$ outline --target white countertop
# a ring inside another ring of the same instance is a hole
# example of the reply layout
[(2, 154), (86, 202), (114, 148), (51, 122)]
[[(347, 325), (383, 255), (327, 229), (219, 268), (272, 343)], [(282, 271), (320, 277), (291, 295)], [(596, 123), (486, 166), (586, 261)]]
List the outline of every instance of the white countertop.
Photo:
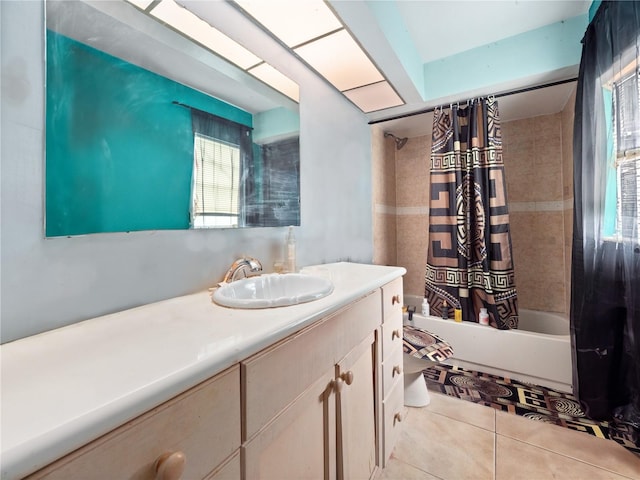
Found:
[(404, 268), (345, 263), (337, 263), (302, 269), (330, 276), (335, 286), (333, 293), (319, 300), (289, 307), (254, 310), (230, 309), (213, 304), (208, 291), (175, 298), (100, 317), (9, 343), (0, 346), (1, 364), (1, 430), (0, 477), (5, 480), (23, 477), (192, 387), (230, 366), (406, 273)]

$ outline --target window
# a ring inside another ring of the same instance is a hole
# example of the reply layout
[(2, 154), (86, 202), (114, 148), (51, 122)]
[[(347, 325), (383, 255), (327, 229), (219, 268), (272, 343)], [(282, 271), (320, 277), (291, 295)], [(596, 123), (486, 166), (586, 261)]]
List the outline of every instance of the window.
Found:
[(239, 208), (240, 146), (221, 141), (196, 132), (194, 136), (194, 170), (193, 207), (192, 211), (194, 228), (221, 227), (238, 227)]
[(300, 225), (299, 144), (299, 136), (278, 140), (258, 146), (257, 155), (254, 155), (256, 169), (251, 181), (252, 195), (247, 195), (248, 210), (256, 215), (247, 215), (247, 224), (253, 226), (269, 226)]
[(618, 240), (640, 242), (640, 89), (638, 60), (637, 58), (627, 64), (609, 85), (609, 92), (605, 91), (604, 99), (611, 107), (611, 115), (607, 122), (609, 126), (608, 149), (612, 175), (608, 179), (605, 205), (604, 236)]
[(191, 110), (194, 140), (193, 171), (191, 204), (191, 224), (193, 228), (236, 227), (245, 225), (245, 216), (244, 212), (246, 189), (244, 173), (252, 161), (252, 139), (251, 128), (224, 118), (194, 109)]
[(640, 94), (637, 70), (614, 85), (614, 113), (616, 117), (615, 122), (616, 160), (618, 189), (617, 216), (617, 233), (624, 238), (640, 241), (639, 225), (640, 215), (640, 113), (639, 107)]

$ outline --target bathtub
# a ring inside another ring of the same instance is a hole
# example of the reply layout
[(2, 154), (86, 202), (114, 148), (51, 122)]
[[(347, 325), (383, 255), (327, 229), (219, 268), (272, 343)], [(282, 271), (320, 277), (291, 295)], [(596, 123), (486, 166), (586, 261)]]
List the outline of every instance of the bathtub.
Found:
[(439, 335), (453, 346), (454, 355), (444, 363), (478, 371), (489, 373), (562, 391), (572, 393), (572, 362), (568, 319), (558, 314), (519, 309), (519, 326), (517, 330), (500, 330), (470, 322), (461, 323), (432, 316), (425, 317), (419, 313), (422, 301), (421, 297), (405, 295), (404, 304), (418, 307), (411, 324)]

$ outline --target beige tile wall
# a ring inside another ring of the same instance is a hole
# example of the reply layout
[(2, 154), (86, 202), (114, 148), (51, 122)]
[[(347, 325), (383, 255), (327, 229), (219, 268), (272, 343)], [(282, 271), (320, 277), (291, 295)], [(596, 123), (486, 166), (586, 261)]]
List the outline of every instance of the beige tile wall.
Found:
[(372, 126), (372, 164), (373, 228), (373, 242), (374, 246), (373, 263), (380, 265), (397, 265), (397, 255), (396, 238), (397, 234), (396, 215), (396, 182), (395, 159), (395, 144), (391, 138), (385, 139), (383, 129), (377, 126)]
[(564, 219), (565, 277), (565, 287), (567, 292), (566, 296), (565, 313), (569, 315), (570, 307), (571, 267), (572, 233), (573, 235), (573, 131), (575, 96), (575, 90), (562, 112), (562, 120), (563, 142), (562, 150), (563, 154), (563, 194), (565, 202)]
[[(568, 313), (570, 290), (570, 264), (572, 221), (572, 143), (574, 96), (567, 103), (563, 111), (555, 114), (502, 123), (503, 149), (509, 202), (514, 261), (520, 308)], [(408, 270), (404, 282), (405, 294), (424, 295), (424, 271), (428, 247), (429, 165), (431, 135), (410, 138), (405, 147), (397, 152), (393, 139), (385, 139), (381, 127), (372, 127), (374, 160), (374, 263), (402, 265)]]
[(509, 204), (514, 263), (519, 306), (524, 308), (565, 313), (566, 308), (565, 255), (564, 241), (565, 237), (563, 166), (563, 146), (562, 113), (507, 122), (502, 125), (503, 149)]
[(431, 135), (410, 138), (403, 148), (396, 152), (397, 194), (398, 233), (397, 238), (397, 257), (398, 265), (404, 266), (407, 270), (404, 280), (404, 287), (405, 293), (424, 296), (424, 279), (428, 245), (429, 185), (429, 167), (431, 144)]

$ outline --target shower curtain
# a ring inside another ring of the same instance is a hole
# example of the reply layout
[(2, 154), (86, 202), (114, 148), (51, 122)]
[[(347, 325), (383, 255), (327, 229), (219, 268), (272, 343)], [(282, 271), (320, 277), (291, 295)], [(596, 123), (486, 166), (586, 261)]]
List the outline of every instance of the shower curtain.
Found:
[(603, 2), (585, 32), (577, 90), (574, 126), (574, 212), (571, 303), (571, 328), (574, 391), (591, 417), (595, 419), (617, 419), (640, 430), (640, 239), (638, 228), (640, 213), (640, 77), (638, 60), (640, 53), (640, 2)]
[(461, 309), (462, 320), (477, 322), (481, 307), (487, 309), (491, 325), (500, 329), (518, 328), (518, 314), (504, 173), (498, 104), (494, 97), (470, 100), (467, 106), (451, 105), (448, 109), (440, 108), (434, 112), (430, 166), (430, 191), (429, 244), (425, 280), (425, 295), (434, 313), (454, 319), (456, 309)]

